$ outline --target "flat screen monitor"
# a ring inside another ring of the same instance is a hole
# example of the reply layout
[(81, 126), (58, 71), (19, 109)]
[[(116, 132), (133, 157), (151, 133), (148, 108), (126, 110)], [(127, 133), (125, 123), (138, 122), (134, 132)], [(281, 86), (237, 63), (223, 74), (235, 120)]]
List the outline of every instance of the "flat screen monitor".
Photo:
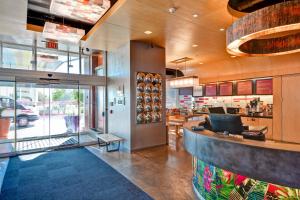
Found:
[(233, 83), (231, 82), (226, 82), (224, 83), (220, 83), (219, 86), (219, 92), (220, 96), (232, 96), (233, 94)]
[(230, 133), (231, 134), (241, 134), (244, 130), (240, 115), (226, 114), (211, 114), (210, 113), (209, 118), (211, 125), (212, 131), (217, 132), (222, 132), (226, 131)]
[(193, 95), (193, 87), (189, 87), (187, 88), (179, 88), (179, 95)]
[(271, 95), (273, 92), (273, 80), (271, 79), (259, 79), (261, 80), (256, 80), (256, 94), (261, 95)]
[(223, 107), (210, 107), (209, 109), (208, 107), (209, 113), (224, 114), (225, 114), (225, 111)]
[(205, 86), (205, 90), (206, 96), (216, 96), (217, 94), (217, 84), (208, 84)]
[(237, 82), (237, 95), (252, 95), (253, 93), (253, 82), (250, 80), (246, 81), (243, 81)]

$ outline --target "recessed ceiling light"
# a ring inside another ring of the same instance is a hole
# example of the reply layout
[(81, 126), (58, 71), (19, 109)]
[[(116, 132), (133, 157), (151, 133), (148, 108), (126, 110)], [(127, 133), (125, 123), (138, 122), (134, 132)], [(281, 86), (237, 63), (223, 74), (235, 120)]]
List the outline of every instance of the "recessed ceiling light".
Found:
[(205, 63), (202, 62), (197, 63), (201, 65)]
[(197, 15), (196, 13), (192, 15), (195, 19), (196, 18), (198, 17), (198, 13)]
[(231, 55), (231, 58), (235, 58), (237, 56)]
[(194, 48), (199, 46), (197, 44), (193, 44), (192, 47), (194, 47)]
[(168, 12), (172, 14), (174, 14), (176, 12), (177, 8), (173, 7), (172, 7), (168, 9)]
[(144, 33), (148, 35), (153, 33), (150, 31), (145, 31)]
[(221, 31), (222, 31), (226, 30), (223, 28), (218, 29)]

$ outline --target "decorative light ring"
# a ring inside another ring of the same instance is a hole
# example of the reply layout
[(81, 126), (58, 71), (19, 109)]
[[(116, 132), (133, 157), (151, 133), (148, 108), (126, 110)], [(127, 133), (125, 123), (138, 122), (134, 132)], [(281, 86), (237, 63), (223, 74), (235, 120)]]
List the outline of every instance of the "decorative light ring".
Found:
[(280, 55), (298, 52), (300, 52), (300, 0), (294, 0), (281, 3), (261, 9), (246, 15), (235, 22), (227, 29), (226, 35), (227, 51), (231, 54), (239, 56), (265, 56)]

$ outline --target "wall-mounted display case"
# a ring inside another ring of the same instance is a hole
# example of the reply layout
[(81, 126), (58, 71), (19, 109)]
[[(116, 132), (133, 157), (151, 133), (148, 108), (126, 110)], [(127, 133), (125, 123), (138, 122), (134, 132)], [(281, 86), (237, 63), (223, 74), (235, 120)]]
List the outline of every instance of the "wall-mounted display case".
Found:
[(161, 102), (162, 100), (162, 79), (161, 75), (156, 73), (138, 72), (136, 76), (136, 85), (137, 83), (136, 90), (136, 105), (136, 120), (137, 124), (154, 123), (163, 121), (162, 120), (162, 112), (161, 114), (162, 106)]

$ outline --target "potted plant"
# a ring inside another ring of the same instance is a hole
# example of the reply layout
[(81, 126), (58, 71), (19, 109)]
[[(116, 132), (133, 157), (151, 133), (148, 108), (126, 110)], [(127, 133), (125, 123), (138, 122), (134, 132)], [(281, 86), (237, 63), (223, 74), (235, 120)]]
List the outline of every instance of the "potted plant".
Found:
[(67, 133), (76, 133), (78, 132), (79, 122), (79, 118), (78, 114), (76, 114), (77, 109), (76, 106), (72, 105), (70, 105), (66, 107), (66, 116), (64, 116), (65, 123), (67, 128)]
[(10, 125), (10, 121), (11, 121), (9, 117), (6, 117), (2, 116), (3, 110), (4, 112), (5, 108), (0, 108), (0, 139), (7, 139), (8, 137), (7, 138), (9, 131)]

